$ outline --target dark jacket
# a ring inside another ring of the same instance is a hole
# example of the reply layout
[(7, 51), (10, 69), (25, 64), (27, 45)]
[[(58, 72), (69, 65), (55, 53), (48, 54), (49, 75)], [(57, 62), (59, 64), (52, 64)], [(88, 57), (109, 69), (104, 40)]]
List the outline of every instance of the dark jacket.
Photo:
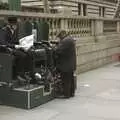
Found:
[(0, 45), (4, 45), (13, 46), (16, 44), (18, 44), (18, 36), (17, 31), (18, 30), (14, 31), (13, 35), (9, 27), (5, 26), (7, 27), (1, 28), (0, 29)]
[(76, 51), (75, 44), (75, 40), (73, 40), (73, 38), (69, 36), (66, 36), (63, 40), (62, 39), (58, 45), (57, 49), (56, 50), (57, 59), (56, 61), (57, 65), (56, 65), (59, 70), (63, 72), (68, 72), (76, 70)]
[(8, 43), (6, 40), (6, 33), (1, 27), (0, 30), (0, 45), (7, 45)]

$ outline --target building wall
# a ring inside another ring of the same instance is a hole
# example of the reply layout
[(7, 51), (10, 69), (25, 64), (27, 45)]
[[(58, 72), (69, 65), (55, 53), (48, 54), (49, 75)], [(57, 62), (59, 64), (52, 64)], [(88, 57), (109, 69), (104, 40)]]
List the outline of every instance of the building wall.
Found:
[(53, 6), (57, 9), (59, 9), (61, 7), (65, 8), (69, 8), (72, 9), (72, 13), (75, 15), (78, 15), (78, 3), (81, 4), (81, 8), (80, 12), (81, 10), (81, 15), (84, 16), (83, 11), (83, 6), (86, 5), (86, 9), (85, 12), (86, 10), (86, 15), (89, 16), (95, 17), (99, 17), (100, 15), (99, 16), (100, 7), (103, 8), (104, 8), (104, 15), (105, 16), (101, 15), (102, 18), (102, 16), (105, 17), (113, 17), (116, 11), (116, 7), (117, 3), (116, 1), (112, 2), (104, 0), (77, 0), (79, 1), (71, 0), (65, 0), (67, 1), (59, 0), (54, 0), (54, 4)]
[[(78, 10), (79, 12), (78, 5), (79, 3), (80, 5), (80, 15), (82, 16), (86, 16), (86, 15), (92, 17), (90, 16), (95, 17), (105, 17), (110, 18), (114, 16), (116, 11), (117, 4), (117, 0), (49, 0), (49, 5), (50, 9), (55, 9), (59, 11), (57, 12), (62, 12), (62, 10), (63, 10), (65, 14), (65, 11), (71, 10), (73, 15), (78, 15)], [(43, 8), (43, 0), (21, 0), (22, 2), (22, 6), (31, 6)], [(85, 10), (83, 10), (84, 5), (86, 5), (86, 6)], [(84, 15), (84, 12), (86, 12), (86, 14)], [(100, 16), (100, 12), (101, 10), (101, 14)], [(104, 15), (103, 13), (104, 11)]]
[[(105, 17), (109, 18), (114, 17), (116, 11), (117, 5), (117, 0), (49, 0), (49, 5), (50, 9), (54, 9), (59, 11), (57, 12), (61, 12), (61, 10), (63, 10), (65, 14), (66, 9), (67, 9), (71, 10), (73, 15), (78, 15), (78, 10), (79, 12), (78, 5), (79, 3), (80, 5), (80, 15), (82, 16), (99, 17)], [(43, 0), (21, 0), (22, 7), (23, 6), (31, 7), (36, 7), (38, 10), (38, 8), (43, 9), (44, 5), (43, 7)], [(0, 0), (0, 2), (8, 2), (8, 0)], [(85, 10), (83, 10), (84, 5), (86, 5), (86, 6)], [(84, 13), (84, 12), (86, 12), (85, 16)], [(101, 14), (100, 16), (100, 12), (101, 10)], [(103, 14), (104, 11), (104, 16)], [(32, 11), (32, 8), (31, 9)]]
[(0, 2), (8, 2), (8, 0), (0, 0)]
[[(118, 57), (117, 59), (117, 54), (119, 54), (120, 48), (120, 34), (114, 34), (112, 33), (111, 35), (109, 34), (104, 35), (100, 38), (99, 39), (97, 42), (94, 42), (95, 37), (90, 37), (80, 38), (80, 40), (78, 40), (76, 45), (77, 55), (77, 72), (78, 74), (82, 72), (90, 70), (94, 68), (96, 68), (109, 63), (117, 61)], [(86, 40), (88, 42), (85, 42), (85, 38)], [(82, 43), (81, 41), (83, 40), (84, 42)]]

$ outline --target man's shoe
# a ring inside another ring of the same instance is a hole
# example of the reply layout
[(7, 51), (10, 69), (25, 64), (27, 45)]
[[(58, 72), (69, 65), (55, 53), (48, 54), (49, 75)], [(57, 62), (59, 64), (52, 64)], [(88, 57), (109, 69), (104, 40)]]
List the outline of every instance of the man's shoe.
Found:
[(76, 94), (72, 94), (71, 97), (74, 97), (75, 95)]
[(57, 98), (64, 98), (66, 96), (62, 95), (58, 95), (58, 96), (55, 97)]
[(61, 95), (62, 96), (58, 96), (55, 98), (62, 99), (69, 99), (70, 97), (71, 96), (67, 96)]
[(27, 80), (23, 77), (18, 75), (17, 78), (19, 81), (25, 82)]
[(27, 81), (31, 81), (32, 79), (32, 77), (31, 76), (26, 74), (26, 75), (23, 76), (25, 77)]

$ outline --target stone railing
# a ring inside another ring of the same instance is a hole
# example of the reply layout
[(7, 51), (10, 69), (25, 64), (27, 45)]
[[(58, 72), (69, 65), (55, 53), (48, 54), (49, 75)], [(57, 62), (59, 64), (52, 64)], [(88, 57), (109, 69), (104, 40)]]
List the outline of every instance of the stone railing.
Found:
[(70, 16), (66, 16), (51, 14), (33, 13), (29, 12), (25, 12), (7, 11), (2, 11), (1, 9), (0, 14), (0, 19), (3, 19), (7, 17), (8, 16), (12, 16), (10, 15), (17, 16), (19, 18), (20, 18), (21, 23), (23, 23), (27, 20), (31, 22), (31, 23), (45, 21), (49, 24), (50, 35), (50, 39), (55, 39), (56, 34), (62, 29), (66, 30), (69, 34), (75, 38), (83, 37), (88, 36), (92, 36), (99, 35), (105, 33), (113, 32), (117, 32), (118, 29), (117, 26), (119, 24), (119, 20), (103, 19), (90, 18), (86, 17)]
[(38, 23), (42, 21), (46, 21), (49, 25), (49, 38), (50, 40), (54, 40), (56, 39), (56, 35), (59, 31), (63, 29), (67, 31), (75, 40), (76, 38), (77, 64), (77, 71), (78, 73), (94, 68), (98, 67), (107, 63), (109, 63), (113, 61), (113, 56), (120, 52), (120, 20), (118, 19), (113, 20), (111, 19), (106, 19), (90, 18), (86, 17), (70, 16), (66, 16), (51, 14), (44, 14), (24, 12), (25, 13), (21, 12), (12, 11), (14, 12), (8, 11), (0, 11), (0, 19), (3, 19), (7, 17), (12, 15), (17, 16), (20, 20), (21, 23), (23, 23), (27, 20), (28, 21), (32, 24), (33, 22), (37, 22)]
[(55, 39), (56, 34), (62, 29), (66, 30), (67, 32), (73, 36), (73, 37), (78, 38), (82, 36), (90, 36), (92, 32), (91, 30), (92, 20), (89, 18), (84, 17), (80, 18), (82, 17), (70, 16), (66, 16), (51, 14), (46, 14), (32, 13), (26, 12), (6, 11), (0, 11), (0, 17), (6, 17), (11, 15), (18, 16), (19, 19), (20, 17), (21, 23), (24, 23), (24, 21), (28, 20), (32, 23), (36, 21), (37, 22), (45, 21), (49, 24), (50, 34), (50, 39)]

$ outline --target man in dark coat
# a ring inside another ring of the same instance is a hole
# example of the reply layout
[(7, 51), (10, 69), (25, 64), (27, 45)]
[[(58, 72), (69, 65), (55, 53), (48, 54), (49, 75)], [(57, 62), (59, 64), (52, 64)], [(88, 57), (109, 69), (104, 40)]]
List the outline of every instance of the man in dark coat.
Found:
[(3, 45), (8, 45), (9, 46), (10, 44), (10, 47), (14, 47), (16, 43), (17, 45), (19, 43), (18, 40), (18, 33), (17, 22), (17, 18), (15, 17), (8, 17), (8, 24), (4, 27), (0, 29), (0, 44)]
[(63, 92), (64, 96), (68, 98), (74, 96), (75, 90), (74, 85), (75, 87), (74, 82), (74, 72), (76, 69), (76, 55), (75, 40), (71, 37), (66, 34), (66, 30), (65, 32), (64, 30), (60, 32), (57, 36), (59, 39), (60, 37), (60, 41), (56, 49), (56, 55), (58, 56), (57, 58), (57, 62), (56, 60), (57, 64), (56, 65), (58, 70), (60, 71), (62, 80), (63, 82)]
[(17, 17), (8, 17), (8, 23), (5, 27), (0, 29), (0, 45), (5, 45), (10, 48), (11, 48), (12, 52), (12, 53), (15, 57), (15, 62), (16, 68), (15, 66), (16, 76), (19, 76), (23, 78), (24, 77), (24, 73), (29, 71), (30, 70), (29, 67), (31, 66), (32, 60), (29, 54), (26, 52), (20, 49), (17, 44), (19, 44), (18, 37), (18, 32), (17, 21)]

